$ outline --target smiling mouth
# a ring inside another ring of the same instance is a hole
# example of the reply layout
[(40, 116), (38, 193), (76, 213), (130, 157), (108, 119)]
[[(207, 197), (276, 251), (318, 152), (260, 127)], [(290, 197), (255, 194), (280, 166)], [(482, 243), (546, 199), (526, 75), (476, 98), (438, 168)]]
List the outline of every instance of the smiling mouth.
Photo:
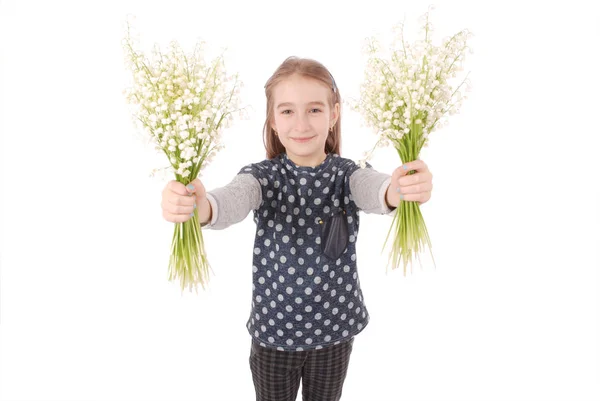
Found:
[(307, 142), (315, 137), (308, 137), (306, 138), (290, 138), (293, 140), (297, 142), (298, 142), (302, 143)]

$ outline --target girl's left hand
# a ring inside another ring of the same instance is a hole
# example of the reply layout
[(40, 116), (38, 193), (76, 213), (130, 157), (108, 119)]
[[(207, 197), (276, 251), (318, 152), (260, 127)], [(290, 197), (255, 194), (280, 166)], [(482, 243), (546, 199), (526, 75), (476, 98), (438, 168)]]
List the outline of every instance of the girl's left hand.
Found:
[[(409, 201), (416, 201), (421, 205), (425, 203), (430, 199), (432, 190), (432, 174), (424, 161), (418, 159), (399, 167), (392, 172), (391, 182), (386, 193), (386, 200), (390, 207), (398, 207), (400, 200)], [(413, 174), (407, 174), (413, 170), (417, 172)]]

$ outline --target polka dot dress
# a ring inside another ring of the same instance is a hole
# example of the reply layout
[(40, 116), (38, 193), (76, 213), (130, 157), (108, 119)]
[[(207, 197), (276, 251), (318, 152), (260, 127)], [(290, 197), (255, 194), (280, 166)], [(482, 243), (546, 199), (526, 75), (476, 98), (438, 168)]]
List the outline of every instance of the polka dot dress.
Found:
[[(323, 163), (315, 167), (298, 166), (283, 153), (273, 159), (247, 165), (240, 170), (239, 174), (251, 174), (261, 183), (262, 199), (260, 207), (253, 212), (257, 228), (253, 254), (253, 295), (251, 313), (246, 326), (254, 340), (262, 346), (285, 350), (301, 351), (339, 344), (362, 331), (369, 321), (369, 315), (364, 303), (357, 270), (355, 244), (359, 226), (358, 210), (352, 199), (349, 183), (350, 175), (359, 168), (354, 161), (329, 153)], [(348, 223), (347, 245), (338, 258), (328, 257), (322, 250), (324, 221), (332, 216), (344, 217)]]

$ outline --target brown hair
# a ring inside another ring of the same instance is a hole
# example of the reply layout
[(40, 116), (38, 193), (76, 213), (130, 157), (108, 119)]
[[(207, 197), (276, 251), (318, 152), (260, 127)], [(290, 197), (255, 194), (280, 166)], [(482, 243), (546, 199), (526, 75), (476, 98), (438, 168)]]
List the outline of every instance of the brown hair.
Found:
[(324, 65), (314, 60), (310, 59), (300, 58), (292, 56), (287, 58), (276, 70), (268, 80), (265, 86), (265, 93), (267, 100), (266, 118), (263, 133), (263, 139), (266, 151), (266, 157), (270, 160), (286, 150), (275, 133), (270, 123), (273, 117), (274, 110), (273, 89), (276, 85), (284, 79), (294, 74), (320, 81), (332, 88), (331, 96), (329, 96), (329, 106), (333, 109), (336, 103), (340, 103), (340, 114), (337, 119), (332, 131), (329, 132), (325, 146), (325, 154), (331, 153), (340, 154), (341, 136), (341, 99), (339, 91), (333, 77)]

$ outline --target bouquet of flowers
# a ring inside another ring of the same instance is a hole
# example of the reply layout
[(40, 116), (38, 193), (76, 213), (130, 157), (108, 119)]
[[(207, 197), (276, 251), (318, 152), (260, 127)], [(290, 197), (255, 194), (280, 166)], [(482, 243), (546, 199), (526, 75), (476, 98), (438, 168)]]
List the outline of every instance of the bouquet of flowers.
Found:
[[(368, 56), (364, 79), (361, 85), (359, 100), (352, 105), (353, 109), (359, 112), (378, 137), (376, 144), (370, 151), (364, 153), (364, 158), (358, 161), (363, 169), (376, 148), (393, 145), (403, 164), (418, 159), (422, 147), (427, 146), (430, 133), (447, 124), (447, 116), (457, 113), (462, 103), (468, 97), (460, 91), (470, 91), (469, 84), (466, 78), (456, 87), (450, 81), (460, 71), (468, 48), (466, 42), (473, 35), (465, 29), (448, 38), (445, 38), (440, 46), (433, 46), (431, 38), (432, 26), (429, 20), (429, 11), (422, 16), (424, 39), (411, 44), (405, 42), (403, 34), (404, 23), (398, 23), (389, 54), (380, 55), (382, 49), (374, 38), (367, 39), (366, 52)], [(389, 258), (393, 270), (403, 262), (405, 276), (407, 264), (411, 262), (413, 254), (418, 257), (422, 247), (428, 244), (431, 254), (431, 244), (424, 220), (418, 203), (401, 200), (384, 244), (384, 249), (393, 228), (395, 236)]]
[[(185, 185), (193, 181), (223, 147), (220, 141), (223, 130), (230, 126), (234, 114), (238, 111), (240, 83), (237, 74), (229, 77), (226, 73), (222, 54), (209, 62), (204, 60), (204, 42), (198, 41), (192, 54), (185, 54), (176, 41), (172, 41), (166, 54), (161, 53), (159, 46), (155, 45), (152, 52), (154, 57), (150, 61), (141, 51), (137, 50), (131, 34), (131, 24), (127, 22), (127, 35), (123, 42), (127, 66), (133, 74), (133, 86), (125, 90), (127, 102), (134, 108), (134, 118), (158, 151), (165, 154), (170, 163), (170, 169), (175, 175), (175, 179)], [(183, 223), (176, 223), (172, 241), (169, 268), (169, 281), (179, 278), (182, 292), (186, 288), (197, 290), (198, 282), (204, 289), (208, 279), (209, 264), (205, 250), (197, 210), (192, 218)]]

